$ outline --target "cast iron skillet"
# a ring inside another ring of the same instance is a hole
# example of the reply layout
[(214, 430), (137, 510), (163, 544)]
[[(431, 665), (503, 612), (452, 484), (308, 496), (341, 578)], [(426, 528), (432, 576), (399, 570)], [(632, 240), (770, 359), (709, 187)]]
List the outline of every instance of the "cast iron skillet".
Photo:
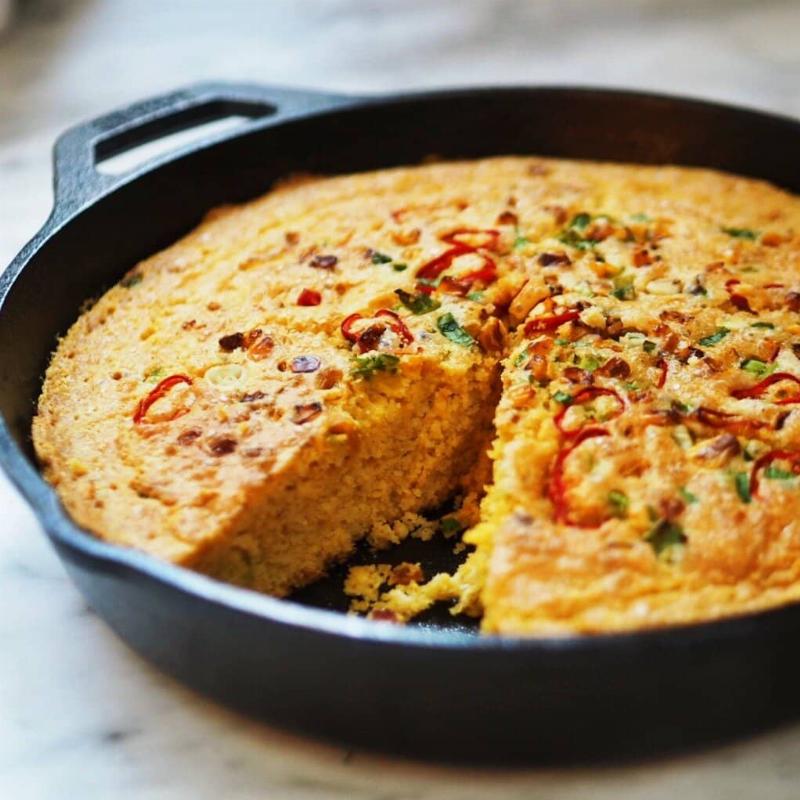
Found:
[[(12, 263), (0, 280), (0, 462), (34, 509), (69, 572), (89, 603), (132, 647), (163, 670), (207, 695), (288, 728), (356, 746), (427, 758), (479, 762), (523, 762), (631, 757), (739, 735), (795, 716), (800, 708), (800, 605), (715, 623), (638, 634), (539, 640), (479, 638), (465, 628), (440, 626), (395, 627), (237, 589), (93, 538), (70, 521), (34, 464), (28, 432), (42, 373), (57, 336), (75, 319), (82, 302), (112, 284), (136, 261), (164, 247), (193, 226), (208, 208), (261, 194), (276, 178), (300, 171), (339, 173), (417, 162), (432, 154), (448, 158), (530, 154), (708, 166), (763, 178), (800, 193), (800, 124), (793, 120), (710, 103), (636, 93), (565, 88), (501, 88), (375, 98), (351, 98), (253, 85), (200, 85), (129, 107), (68, 131), (55, 146), (55, 206), (51, 218)], [(250, 118), (240, 129), (155, 160), (114, 179), (96, 172), (95, 161), (180, 128), (232, 113)]]

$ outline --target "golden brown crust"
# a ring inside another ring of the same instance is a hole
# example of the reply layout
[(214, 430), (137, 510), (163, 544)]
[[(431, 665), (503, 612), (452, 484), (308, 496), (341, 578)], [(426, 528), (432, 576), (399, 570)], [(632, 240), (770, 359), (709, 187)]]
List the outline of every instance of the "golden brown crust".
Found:
[(610, 631), (698, 621), (766, 607), (798, 598), (800, 482), (800, 324), (800, 202), (761, 183), (698, 170), (591, 167), (593, 188), (572, 208), (562, 226), (524, 248), (530, 280), (511, 304), (521, 323), (504, 369), (504, 393), (497, 412), (494, 483), (484, 504), (483, 523), (469, 535), (479, 546), (485, 631), (536, 634)]
[[(488, 317), (493, 286), (474, 283), (488, 293), (481, 301), (452, 294), (419, 309), (415, 274), (407, 265), (450, 249), (440, 238), (453, 230), (447, 209), (423, 212), (413, 206), (416, 197), (441, 193), (447, 172), (432, 170), (424, 181), (411, 169), (371, 175), (292, 183), (238, 209), (216, 209), (194, 233), (137, 266), (80, 318), (60, 343), (47, 372), (33, 431), (37, 453), (72, 516), (101, 536), (240, 583), (278, 593), (319, 576), (329, 561), (347, 554), (356, 538), (404, 513), (442, 503), (475, 459), (482, 437), (475, 434), (490, 425), (498, 357), (486, 355), (475, 341)], [(475, 194), (478, 176), (465, 166), (465, 175)], [(449, 337), (440, 330), (441, 319), (450, 320)], [(354, 314), (361, 315), (346, 330), (342, 324)], [(416, 309), (406, 308), (396, 290)]]
[[(139, 265), (78, 321), (59, 346), (48, 371), (33, 430), (37, 453), (75, 519), (101, 535), (231, 580), (278, 593), (314, 578), (360, 535), (445, 498), (478, 459), (494, 404), (496, 367), (502, 360), (504, 393), (495, 413), (494, 474), (479, 524), (466, 535), (479, 549), (455, 578), (437, 576), (415, 595), (407, 586), (394, 588), (402, 619), (435, 600), (460, 596), (458, 608), (483, 613), (486, 632), (536, 634), (619, 630), (702, 620), (795, 600), (800, 549), (800, 441), (800, 201), (764, 183), (708, 171), (512, 158), (387, 170), (342, 178), (292, 182), (241, 208), (219, 210), (184, 240)], [(175, 381), (145, 409), (141, 402), (170, 375)], [(365, 380), (362, 364), (384, 366)]]

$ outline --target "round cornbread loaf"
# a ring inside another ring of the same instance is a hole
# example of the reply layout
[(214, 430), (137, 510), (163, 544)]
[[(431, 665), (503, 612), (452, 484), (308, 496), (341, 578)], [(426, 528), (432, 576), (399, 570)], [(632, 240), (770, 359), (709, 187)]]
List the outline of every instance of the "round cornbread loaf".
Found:
[(480, 475), (480, 457), (489, 445), (495, 469), (476, 524), (464, 537), (477, 548), (455, 576), (421, 577), (381, 593), (373, 608), (405, 620), (438, 599), (457, 600), (455, 609), (480, 614), (488, 632), (543, 634), (633, 629), (713, 618), (788, 602), (800, 595), (800, 316), (800, 202), (765, 183), (703, 170), (519, 158), (498, 158), (291, 182), (244, 206), (218, 210), (181, 242), (138, 265), (83, 315), (60, 343), (47, 372), (33, 431), (37, 453), (72, 516), (96, 534), (248, 587), (281, 595), (318, 577), (368, 532), (376, 539), (393, 520), (437, 506)]

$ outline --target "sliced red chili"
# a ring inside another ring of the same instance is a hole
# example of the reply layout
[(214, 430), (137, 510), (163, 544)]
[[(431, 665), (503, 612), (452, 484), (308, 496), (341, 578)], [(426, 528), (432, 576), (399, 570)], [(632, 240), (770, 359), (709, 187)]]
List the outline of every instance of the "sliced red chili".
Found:
[(456, 278), (444, 278), (439, 288), (446, 290), (445, 281), (453, 281), (462, 284), (466, 283), (470, 285), (479, 281), (486, 284), (491, 283), (497, 278), (497, 268), (495, 262), (487, 255), (457, 245), (443, 254), (422, 266), (417, 273), (418, 280), (427, 282), (418, 284), (418, 291), (425, 291), (429, 294), (433, 287), (430, 284), (449, 268), (454, 260), (460, 256), (472, 253), (481, 258), (484, 262), (482, 266), (470, 272)]
[[(145, 421), (145, 416), (152, 405), (167, 394), (174, 386), (183, 383), (190, 385), (194, 382), (187, 376), (182, 374), (174, 374), (160, 381), (150, 393), (138, 403), (133, 416), (133, 423), (140, 424)], [(189, 412), (189, 407), (182, 407), (173, 412), (168, 418), (169, 422)]]
[(362, 315), (358, 313), (353, 313), (344, 319), (341, 325), (341, 330), (345, 339), (353, 343), (358, 342), (358, 334), (353, 329), (354, 324), (363, 318)]
[(656, 383), (656, 387), (660, 389), (664, 387), (667, 379), (669, 366), (667, 360), (663, 358), (659, 358), (656, 363), (656, 366), (660, 371), (659, 377)]
[(557, 455), (553, 467), (548, 488), (548, 495), (554, 509), (554, 517), (556, 522), (579, 527), (592, 528), (599, 527), (599, 524), (582, 524), (572, 519), (567, 498), (567, 489), (564, 479), (564, 473), (567, 457), (587, 439), (609, 435), (608, 431), (602, 428), (584, 428), (561, 449)]
[(741, 283), (740, 279), (733, 278), (727, 281), (725, 285), (725, 289), (729, 294), (729, 298), (736, 309), (752, 313), (753, 311), (749, 304), (749, 302), (745, 296), (739, 293), (732, 291), (733, 287)]
[(759, 481), (759, 473), (765, 468), (775, 461), (780, 460), (789, 462), (793, 474), (800, 474), (800, 452), (781, 450), (773, 450), (761, 456), (755, 460), (751, 473), (749, 486), (751, 496), (754, 497), (758, 495)]
[(298, 306), (316, 306), (320, 305), (322, 298), (320, 292), (310, 289), (303, 288), (296, 301)]
[(421, 280), (432, 281), (436, 280), (444, 271), (448, 269), (455, 258), (471, 251), (460, 246), (449, 249), (449, 250), (424, 264), (416, 273), (417, 278)]
[[(443, 235), (440, 237), (442, 241), (452, 245), (466, 248), (470, 250), (485, 249), (495, 249), (500, 232), (494, 229), (480, 229), (460, 228)], [(486, 237), (485, 241), (481, 241), (477, 243), (472, 243), (461, 241), (462, 236), (482, 236)]]
[(572, 408), (590, 401), (600, 396), (609, 396), (614, 398), (618, 405), (617, 412), (608, 419), (613, 419), (621, 415), (625, 409), (625, 402), (618, 392), (612, 389), (602, 387), (590, 386), (579, 391), (574, 397), (571, 403), (563, 406), (556, 415), (554, 419), (557, 428), (564, 434), (570, 436), (574, 436), (580, 432), (583, 428), (578, 428), (574, 430), (568, 430), (563, 427), (563, 421), (570, 408)]
[(392, 320), (389, 325), (393, 332), (399, 336), (403, 344), (407, 345), (414, 341), (414, 336), (396, 312), (386, 309), (379, 309), (374, 316), (378, 317), (386, 317)]
[(373, 323), (361, 330), (358, 336), (358, 340), (356, 346), (359, 353), (363, 354), (377, 349), (385, 332), (387, 326), (381, 323)]
[(524, 331), (526, 335), (530, 335), (554, 330), (567, 322), (573, 321), (579, 319), (579, 312), (575, 310), (570, 310), (556, 314), (543, 316), (535, 318), (526, 323)]
[[(777, 383), (789, 381), (800, 387), (800, 378), (789, 373), (783, 372), (777, 372), (768, 376), (753, 386), (746, 389), (732, 390), (731, 395), (738, 399), (759, 397), (763, 395), (768, 388)], [(776, 400), (774, 404), (781, 405), (800, 403), (800, 393), (788, 397)]]
[[(364, 342), (364, 334), (369, 331), (371, 326), (359, 332), (354, 330), (354, 325), (364, 318), (360, 313), (354, 313), (345, 318), (341, 325), (342, 334), (347, 340), (357, 345), (362, 353), (372, 349), (377, 345), (377, 341)], [(407, 345), (414, 341), (414, 336), (399, 316), (394, 312), (388, 309), (380, 309), (374, 314), (374, 318), (389, 318), (388, 326), (400, 339), (403, 345)], [(369, 345), (362, 348), (362, 344)]]
[(463, 276), (461, 280), (467, 280), (471, 282), (481, 282), (486, 284), (494, 282), (497, 278), (497, 268), (494, 261), (484, 255), (484, 265), (481, 267)]
[[(458, 257), (471, 253), (478, 255), (483, 261), (483, 266), (462, 276), (443, 280), (439, 288), (448, 293), (462, 295), (467, 294), (474, 282), (492, 283), (497, 277), (497, 268), (492, 258), (478, 250), (486, 249), (495, 250), (500, 231), (462, 228), (455, 230), (441, 236), (440, 239), (452, 247), (426, 263), (417, 271), (416, 276), (420, 281), (417, 290), (429, 294), (434, 290), (430, 284), (446, 271)], [(483, 236), (485, 240), (471, 243), (460, 240), (465, 236)]]
[[(439, 290), (445, 293), (462, 297), (467, 295), (472, 290), (472, 283), (467, 281), (445, 276), (438, 285)], [(428, 288), (432, 291), (433, 287), (423, 287)], [(425, 292), (429, 294), (430, 292)]]

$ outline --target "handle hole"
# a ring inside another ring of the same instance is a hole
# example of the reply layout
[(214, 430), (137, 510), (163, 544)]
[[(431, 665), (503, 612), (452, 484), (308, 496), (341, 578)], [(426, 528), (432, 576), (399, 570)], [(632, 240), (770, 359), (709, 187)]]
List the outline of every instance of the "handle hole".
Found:
[(163, 118), (155, 119), (97, 142), (95, 146), (96, 170), (107, 175), (121, 175), (158, 156), (185, 146), (195, 141), (211, 137), (240, 126), (249, 121), (275, 114), (277, 109), (271, 105), (238, 101), (212, 101), (198, 106), (182, 110)]

